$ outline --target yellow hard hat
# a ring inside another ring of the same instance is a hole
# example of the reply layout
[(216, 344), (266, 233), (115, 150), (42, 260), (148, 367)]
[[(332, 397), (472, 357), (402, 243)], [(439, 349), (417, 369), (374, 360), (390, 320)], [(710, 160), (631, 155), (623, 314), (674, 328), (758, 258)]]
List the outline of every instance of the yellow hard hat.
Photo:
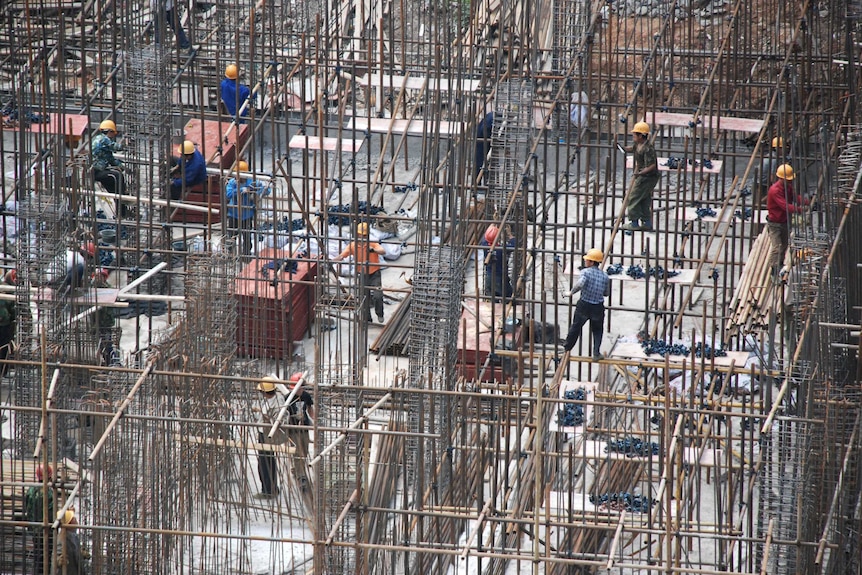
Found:
[(99, 126), (99, 131), (112, 131), (117, 132), (115, 123), (111, 120), (103, 120)]
[(63, 525), (67, 525), (71, 523), (75, 519), (75, 515), (73, 509), (68, 509), (64, 512), (59, 510), (57, 514), (57, 518), (61, 523)]
[(648, 135), (650, 131), (649, 124), (641, 121), (636, 123), (632, 129), (631, 133), (635, 133), (644, 135)]
[(594, 248), (589, 250), (584, 256), (584, 259), (598, 263), (601, 263), (603, 259), (603, 255), (602, 251), (596, 248)]
[(779, 137), (774, 137), (772, 140), (771, 144), (772, 148), (779, 148), (783, 147), (784, 143), (783, 142), (783, 138)]
[(178, 147), (178, 151), (180, 154), (187, 155), (193, 154), (195, 150), (195, 146), (194, 143), (188, 140), (186, 140)]
[(276, 383), (278, 380), (276, 377), (269, 375), (262, 378), (257, 386), (257, 390), (267, 393), (272, 392), (276, 390)]
[(234, 80), (238, 78), (238, 69), (235, 64), (231, 64), (226, 67), (225, 72), (225, 77), (229, 79), (234, 79)]
[(368, 224), (364, 222), (362, 222), (357, 225), (356, 234), (362, 236), (367, 236), (368, 234)]
[(246, 172), (249, 170), (249, 166), (247, 162), (243, 160), (239, 160), (241, 161), (237, 162), (236, 169), (239, 172)]
[(776, 177), (789, 181), (792, 181), (795, 177), (793, 169), (791, 165), (787, 164), (781, 164), (777, 169), (776, 173)]

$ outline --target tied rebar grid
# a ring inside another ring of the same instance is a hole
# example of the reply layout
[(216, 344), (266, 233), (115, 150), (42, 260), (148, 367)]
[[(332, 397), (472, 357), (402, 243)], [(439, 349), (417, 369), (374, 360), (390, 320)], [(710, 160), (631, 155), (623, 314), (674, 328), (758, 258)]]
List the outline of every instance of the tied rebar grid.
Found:
[(552, 95), (556, 95), (562, 85), (568, 82), (569, 89), (563, 92), (564, 97), (568, 96), (566, 103), (555, 107), (553, 125), (557, 132), (565, 133), (570, 125), (570, 94), (579, 94), (584, 88), (578, 81), (572, 82), (569, 72), (577, 60), (578, 66), (572, 71), (575, 77), (582, 78), (588, 62), (579, 51), (589, 20), (590, 4), (577, 0), (562, 0), (554, 4), (553, 13), (553, 37), (551, 67), (551, 74), (559, 78), (551, 81), (549, 87)]
[[(250, 41), (254, 34), (248, 32), (249, 17), (253, 12), (255, 3), (251, 0), (220, 0), (215, 3), (216, 39), (217, 45), (227, 51), (225, 63), (234, 63), (240, 61), (240, 57), (251, 53)], [(284, 9), (282, 5), (276, 1), (277, 7)]]
[[(765, 537), (769, 521), (774, 518), (773, 540), (795, 541), (797, 537), (797, 522), (799, 517), (811, 512), (810, 499), (805, 500), (804, 470), (808, 457), (810, 425), (802, 421), (783, 419), (773, 424), (772, 430), (760, 438), (765, 463), (759, 478), (759, 490), (758, 537)], [(798, 549), (790, 544), (770, 549), (767, 572), (776, 575), (796, 575), (798, 562)], [(761, 565), (765, 549), (761, 544), (757, 554), (757, 565)]]
[[(19, 329), (19, 359), (38, 362), (42, 355), (40, 338), (43, 331), (46, 335), (46, 354), (53, 360), (62, 358), (66, 342), (64, 299), (52, 296), (48, 283), (65, 268), (65, 250), (70, 219), (64, 198), (60, 194), (52, 193), (46, 181), (40, 180), (39, 173), (21, 179), (23, 190), (18, 212), (20, 233), (17, 244), (18, 270), (17, 306), (19, 310), (32, 310), (33, 288), (37, 288), (35, 311), (28, 313)], [(34, 407), (41, 405), (42, 395), (42, 372), (35, 367), (23, 366), (15, 370), (15, 395), (17, 404)], [(19, 454), (33, 454), (40, 418), (36, 412), (22, 413), (15, 418), (15, 448)], [(46, 179), (50, 179), (51, 169), (44, 165)]]
[(497, 88), (490, 158), (488, 164), (488, 187), (486, 209), (491, 217), (505, 213), (517, 189), (518, 201), (523, 197), (525, 185), (522, 181), (521, 168), (527, 161), (534, 126), (533, 111), (534, 87), (531, 80), (513, 80), (500, 83)]
[(842, 150), (837, 159), (836, 174), (836, 188), (835, 199), (852, 198), (861, 191), (856, 189), (862, 162), (862, 124), (848, 127), (846, 140), (844, 141)]
[[(127, 146), (139, 156), (143, 158), (148, 157), (150, 141), (159, 141), (170, 134), (170, 80), (167, 74), (168, 66), (163, 44), (154, 44), (149, 46), (128, 51), (125, 61), (126, 65), (123, 86), (123, 94), (125, 99), (136, 104), (124, 110), (125, 141)], [(162, 154), (156, 157), (164, 157), (165, 150), (161, 150)]]
[[(464, 265), (461, 251), (447, 246), (423, 246), (417, 251), (414, 267), (411, 317), (409, 387), (453, 391), (457, 378), (455, 369), (457, 341), (464, 275)], [(408, 442), (407, 479), (414, 507), (420, 508), (427, 504), (443, 504), (451, 499), (453, 457), (449, 456), (456, 421), (455, 404), (451, 396), (431, 396), (417, 394), (409, 399), (408, 428), (411, 432), (437, 434), (441, 439), (412, 439)], [(424, 531), (426, 539), (432, 532), (440, 544), (457, 542), (458, 534), (452, 521), (438, 521), (423, 526), (404, 536), (415, 537)], [(428, 563), (429, 559), (422, 554), (414, 559), (416, 572), (428, 573), (446, 569), (446, 561)], [(431, 486), (430, 501), (424, 500)]]

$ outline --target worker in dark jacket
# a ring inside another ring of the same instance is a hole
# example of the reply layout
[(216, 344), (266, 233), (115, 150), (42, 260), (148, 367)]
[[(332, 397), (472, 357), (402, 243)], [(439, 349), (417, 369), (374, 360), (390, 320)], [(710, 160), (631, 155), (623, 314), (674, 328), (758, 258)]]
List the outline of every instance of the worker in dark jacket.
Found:
[(603, 336), (604, 306), (604, 297), (609, 296), (610, 279), (606, 272), (598, 267), (603, 260), (603, 254), (601, 250), (593, 248), (588, 251), (584, 258), (585, 269), (581, 273), (572, 290), (565, 295), (570, 296), (579, 291), (581, 295), (576, 307), (573, 323), (570, 328), (563, 348), (567, 352), (571, 351), (579, 339), (583, 326), (589, 321), (593, 339), (593, 359), (598, 362), (602, 357), (600, 348)]
[(95, 180), (101, 183), (109, 193), (125, 194), (125, 179), (122, 171), (123, 167), (122, 162), (114, 157), (114, 152), (121, 151), (121, 145), (115, 140), (118, 134), (115, 123), (110, 120), (105, 120), (100, 123), (98, 135), (94, 137), (91, 143), (92, 168)]
[[(236, 119), (237, 123), (244, 123), (244, 118), (248, 116), (249, 110), (249, 106), (245, 105), (251, 94), (250, 89), (246, 86), (240, 83), (238, 79), (239, 72), (238, 67), (234, 64), (229, 64), (225, 70), (225, 78), (221, 81), (220, 88), (220, 97), (227, 113), (232, 117)], [(238, 111), (241, 111), (240, 117), (237, 118)]]
[(186, 140), (179, 146), (178, 151), (180, 157), (174, 159), (174, 163), (171, 170), (171, 199), (178, 200), (182, 197), (183, 188), (188, 188), (204, 182), (207, 180), (206, 162), (203, 156), (196, 148), (193, 142)]
[(781, 266), (789, 243), (789, 236), (790, 216), (795, 213), (802, 213), (808, 201), (794, 193), (793, 182), (795, 176), (792, 166), (788, 164), (782, 164), (777, 168), (776, 173), (777, 180), (770, 187), (767, 194), (767, 231), (771, 244), (770, 263), (773, 273), (777, 273)]
[[(32, 537), (35, 573), (40, 574), (45, 572), (45, 548), (49, 553), (47, 562), (50, 566), (50, 555), (53, 545), (53, 530), (47, 529), (48, 536), (47, 547), (45, 543), (45, 522), (51, 523), (55, 516), (52, 480), (52, 468), (48, 466), (46, 475), (43, 467), (40, 463), (35, 469), (35, 478), (41, 484), (47, 479), (47, 485), (31, 486), (25, 494), (25, 510), (27, 521), (32, 524), (28, 527)], [(31, 525), (37, 523), (43, 525)]]
[(656, 150), (649, 141), (650, 126), (645, 122), (637, 122), (632, 130), (634, 141), (633, 145), (624, 150), (633, 154), (634, 165), (633, 174), (635, 179), (630, 193), (627, 210), (631, 222), (622, 226), (625, 231), (653, 231), (652, 212), (653, 192), (659, 180), (659, 175)]
[(57, 538), (56, 566), (55, 573), (69, 575), (84, 575), (86, 574), (79, 536), (76, 532), (78, 523), (73, 510), (69, 509), (62, 513), (58, 513), (57, 517), (60, 521), (60, 532)]
[[(485, 249), (485, 272), (484, 295), (492, 298), (511, 297), (513, 293), (513, 289), (509, 275), (509, 253), (515, 246), (515, 238), (510, 238), (505, 242), (498, 242), (494, 250), (489, 253)], [(492, 224), (487, 228), (479, 246), (486, 247), (491, 246), (497, 238), (499, 230), (496, 225)]]
[[(475, 176), (478, 177), (485, 165), (486, 158), (491, 147), (494, 121), (494, 112), (489, 112), (483, 118), (477, 126), (477, 132), (475, 150)], [(482, 179), (487, 180), (486, 176)], [(484, 172), (487, 173), (487, 167)]]
[[(15, 334), (16, 321), (17, 317), (16, 310), (16, 299), (0, 300), (0, 378), (7, 374), (9, 367), (5, 360), (12, 355), (12, 347)], [(17, 284), (17, 271), (13, 269), (6, 273), (3, 280), (6, 285), (13, 286)], [(3, 292), (8, 296), (14, 297), (15, 293)]]

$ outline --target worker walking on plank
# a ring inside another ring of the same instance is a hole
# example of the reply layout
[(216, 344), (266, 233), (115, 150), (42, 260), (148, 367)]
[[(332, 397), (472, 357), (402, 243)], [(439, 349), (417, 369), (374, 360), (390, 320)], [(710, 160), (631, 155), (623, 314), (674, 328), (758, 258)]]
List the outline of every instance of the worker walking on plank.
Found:
[(581, 296), (576, 306), (573, 323), (570, 328), (563, 348), (567, 352), (571, 351), (579, 339), (583, 327), (588, 320), (593, 338), (593, 359), (598, 362), (602, 357), (600, 350), (603, 334), (604, 309), (603, 298), (609, 295), (610, 279), (606, 273), (598, 267), (603, 260), (603, 253), (598, 249), (593, 248), (588, 251), (584, 257), (585, 268), (581, 273), (571, 290), (563, 295), (570, 297), (576, 292), (581, 291)]
[(353, 256), (357, 278), (364, 284), (365, 288), (363, 307), (366, 321), (372, 322), (371, 307), (372, 302), (378, 319), (381, 324), (385, 322), (384, 313), (383, 295), (381, 289), (382, 283), (381, 276), (380, 255), (385, 255), (385, 250), (379, 243), (368, 241), (369, 227), (367, 223), (362, 222), (357, 225), (356, 239), (350, 242), (346, 248), (333, 261), (341, 261), (349, 256)]
[[(241, 124), (245, 123), (244, 118), (248, 116), (249, 111), (247, 106), (243, 107), (251, 93), (248, 87), (240, 83), (238, 79), (239, 73), (238, 67), (234, 64), (229, 64), (225, 70), (225, 78), (221, 81), (220, 88), (220, 97), (223, 104), (228, 115), (234, 118), (237, 124)], [(237, 111), (242, 110), (240, 117), (237, 117)]]
[(122, 172), (123, 166), (122, 162), (114, 157), (114, 152), (120, 151), (123, 147), (115, 140), (118, 134), (115, 123), (110, 120), (103, 120), (99, 126), (99, 133), (91, 142), (92, 167), (95, 180), (101, 183), (110, 194), (124, 194), (126, 187), (125, 179)]
[(207, 178), (206, 166), (206, 162), (202, 154), (197, 149), (193, 142), (186, 140), (179, 146), (177, 151), (180, 156), (174, 159), (171, 171), (172, 176), (170, 193), (173, 200), (178, 200), (182, 197), (183, 187), (187, 189), (192, 186), (205, 182)]
[(622, 226), (625, 231), (653, 231), (652, 214), (652, 194), (659, 180), (659, 176), (656, 152), (649, 140), (650, 126), (645, 122), (637, 122), (632, 130), (634, 145), (623, 149), (627, 152), (634, 154), (634, 168), (633, 175), (635, 179), (627, 207), (627, 214), (631, 222)]
[(789, 242), (789, 229), (790, 215), (794, 213), (801, 213), (808, 201), (794, 193), (793, 182), (795, 176), (792, 166), (788, 164), (782, 164), (777, 168), (776, 173), (777, 181), (770, 186), (767, 195), (767, 231), (771, 244), (770, 263), (773, 274), (777, 274), (782, 264)]

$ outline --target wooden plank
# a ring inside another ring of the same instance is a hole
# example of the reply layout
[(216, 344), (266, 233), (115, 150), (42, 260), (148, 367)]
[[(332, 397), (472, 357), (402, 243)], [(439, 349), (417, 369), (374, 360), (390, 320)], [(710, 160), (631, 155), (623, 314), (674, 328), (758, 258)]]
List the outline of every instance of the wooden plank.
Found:
[(405, 83), (404, 75), (392, 75), (388, 74), (370, 73), (357, 78), (357, 83), (362, 86), (368, 86), (400, 89), (403, 85), (405, 89), (419, 90), (423, 88), (427, 81), (427, 90), (453, 91), (459, 88), (462, 91), (477, 91), (481, 86), (481, 80), (462, 79), (456, 82), (451, 82), (446, 79), (427, 78), (422, 76), (410, 76)]
[[(679, 171), (690, 172), (716, 174), (720, 173), (723, 163), (720, 159), (711, 161), (713, 167), (709, 168), (703, 167), (698, 159), (698, 165), (692, 165), (687, 162), (684, 168), (672, 168), (666, 165), (668, 161), (668, 157), (657, 157), (658, 167), (658, 172), (677, 172)], [(626, 168), (630, 169), (634, 167), (633, 156), (626, 156)]]
[(690, 207), (684, 207), (682, 213), (682, 218), (678, 209), (677, 214), (677, 219), (682, 219), (691, 221), (696, 220), (712, 223), (717, 223), (720, 221), (723, 223), (736, 222), (743, 222), (762, 223), (766, 222), (767, 210), (752, 210), (752, 216), (744, 220), (736, 216), (732, 212), (728, 212), (720, 219), (721, 212), (721, 208), (713, 208), (716, 212), (716, 216), (705, 216), (702, 218), (698, 218), (696, 208)]
[[(710, 129), (708, 128), (754, 133), (759, 133), (764, 125), (762, 120), (742, 118), (703, 115), (698, 117), (700, 124), (697, 124), (697, 128), (702, 129)], [(656, 125), (660, 125), (682, 127), (690, 127), (690, 124), (693, 120), (693, 116), (689, 114), (671, 113), (664, 113), (659, 112), (647, 114), (647, 120)]]
[(289, 147), (293, 149), (302, 149), (315, 150), (334, 151), (339, 150), (343, 153), (349, 153), (356, 152), (360, 150), (365, 140), (342, 139), (333, 137), (327, 137), (321, 138), (317, 136), (307, 136), (297, 134), (292, 137), (289, 143)]
[[(648, 359), (654, 361), (664, 361), (663, 357), (657, 354), (645, 354), (640, 344), (636, 342), (630, 342), (628, 343), (617, 343), (611, 351), (610, 356), (622, 359)], [(713, 360), (703, 360), (709, 365), (713, 361), (718, 366), (729, 367), (732, 363), (741, 368), (745, 363), (748, 358), (748, 352), (728, 351), (726, 356), (722, 357), (717, 357)], [(668, 357), (671, 364), (679, 364), (685, 361), (690, 365), (692, 360), (690, 355), (684, 356), (672, 355)], [(698, 363), (701, 360), (697, 358)]]
[(403, 119), (372, 118), (364, 117), (356, 117), (349, 120), (345, 129), (363, 131), (368, 130), (373, 133), (388, 133), (391, 125), (393, 134), (404, 134), (420, 136), (425, 135), (431, 130), (442, 135), (457, 135), (461, 133), (462, 123), (446, 121), (434, 122), (426, 122), (421, 119), (415, 119), (411, 120)]

